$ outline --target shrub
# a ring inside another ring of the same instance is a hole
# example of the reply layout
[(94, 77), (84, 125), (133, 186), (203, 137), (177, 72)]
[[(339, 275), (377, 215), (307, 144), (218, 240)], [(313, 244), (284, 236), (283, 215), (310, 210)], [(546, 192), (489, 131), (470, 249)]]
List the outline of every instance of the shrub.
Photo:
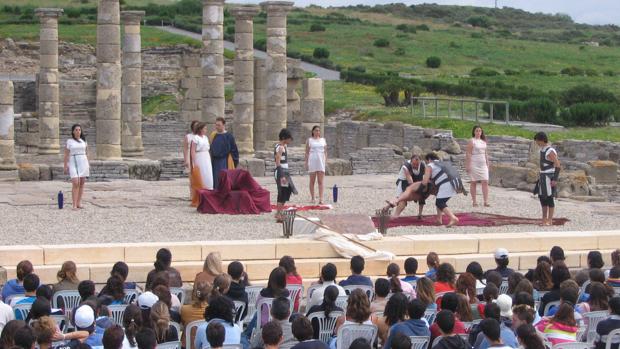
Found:
[(477, 39), (481, 39), (485, 36), (481, 33), (475, 32), (470, 34), (471, 38)]
[(326, 48), (322, 47), (318, 47), (314, 49), (313, 53), (313, 57), (319, 59), (325, 59), (329, 58), (330, 54), (329, 50)]
[(505, 69), (504, 72), (505, 75), (509, 76), (520, 75), (520, 71), (516, 70), (509, 69)]
[(401, 47), (402, 48), (397, 48), (394, 52), (395, 55), (400, 56), (404, 56), (406, 54), (406, 50), (405, 49)]
[(297, 59), (301, 58), (301, 53), (299, 51), (287, 50), (287, 55), (288, 57)]
[(558, 74), (555, 72), (548, 71), (541, 69), (535, 69), (530, 71), (531, 74), (545, 76), (554, 76)]
[(574, 67), (570, 67), (562, 69), (560, 72), (562, 75), (575, 76), (583, 76), (584, 74), (584, 70), (573, 66)]
[(586, 69), (586, 71), (585, 72), (588, 77), (592, 77), (599, 76), (599, 75), (598, 71), (597, 71), (593, 69)]
[(254, 48), (262, 51), (266, 51), (266, 39), (257, 39), (259, 40), (255, 40), (254, 44)]
[(570, 106), (575, 104), (584, 103), (617, 103), (618, 101), (617, 97), (612, 93), (606, 90), (588, 85), (578, 85), (563, 92), (560, 99), (563, 106)]
[(467, 19), (466, 22), (467, 23), (475, 27), (489, 28), (491, 25), (491, 21), (488, 17), (484, 16), (472, 16)]
[(430, 31), (430, 29), (427, 24), (422, 24), (417, 26), (416, 25), (415, 29), (421, 31)]
[(449, 45), (450, 48), (461, 48), (462, 46), (453, 41), (451, 41)]
[(375, 91), (383, 97), (386, 107), (399, 106), (399, 96), (402, 89), (402, 82), (398, 79), (390, 79), (376, 86)]
[(360, 66), (355, 66), (349, 69), (352, 71), (363, 73), (367, 72), (366, 71), (366, 67), (364, 66), (358, 65)]
[(81, 12), (80, 8), (70, 7), (65, 9), (64, 8), (64, 13), (70, 18), (79, 18), (81, 14)]
[(374, 41), (373, 45), (377, 47), (388, 47), (390, 44), (389, 40), (388, 40), (384, 38), (379, 38)]
[(20, 17), (18, 18), (21, 20), (33, 20), (34, 18), (34, 8), (30, 7), (25, 7), (22, 12)]
[(313, 23), (310, 28), (310, 32), (322, 32), (326, 31), (326, 27), (320, 24), (316, 23)]
[[(556, 123), (558, 120), (557, 116), (558, 106), (552, 99), (544, 97), (538, 97), (522, 102), (511, 102), (510, 107), (510, 111), (511, 119), (517, 119), (522, 121), (526, 121), (544, 123)], [(500, 110), (498, 114), (502, 114)]]
[(431, 56), (426, 59), (426, 65), (428, 68), (432, 68), (435, 69), (440, 67), (441, 65), (441, 60), (439, 57), (433, 56)]
[(404, 39), (408, 39), (411, 37), (408, 34), (404, 33), (398, 33), (394, 36), (397, 38)]
[(398, 24), (396, 27), (396, 29), (401, 31), (405, 32), (407, 31), (409, 26), (406, 24)]
[(470, 73), (471, 76), (496, 76), (500, 75), (500, 73), (492, 68), (478, 67), (471, 70)]
[(607, 103), (579, 103), (573, 105), (568, 108), (563, 110), (560, 116), (563, 123), (567, 126), (605, 126), (609, 124), (609, 122), (613, 120), (614, 115), (617, 111), (617, 107), (615, 105)]
[(611, 77), (613, 77), (617, 75), (613, 70), (607, 70), (602, 73), (606, 76)]

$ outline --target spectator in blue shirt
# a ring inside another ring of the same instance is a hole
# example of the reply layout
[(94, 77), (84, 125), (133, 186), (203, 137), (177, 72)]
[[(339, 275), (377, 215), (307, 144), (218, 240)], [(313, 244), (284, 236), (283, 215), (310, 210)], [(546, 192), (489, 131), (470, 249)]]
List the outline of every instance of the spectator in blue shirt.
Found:
[(436, 281), (436, 273), (438, 268), (440, 264), (439, 258), (437, 253), (433, 252), (429, 252), (426, 258), (426, 261), (428, 269), (424, 276), (432, 280), (433, 282)]
[(418, 263), (417, 259), (413, 257), (410, 257), (405, 260), (404, 264), (404, 268), (406, 273), (406, 277), (402, 279), (403, 281), (408, 282), (413, 282), (418, 280), (419, 279), (416, 275), (418, 267)]
[(361, 275), (364, 269), (365, 265), (365, 261), (363, 257), (359, 256), (353, 256), (350, 261), (350, 269), (352, 274), (347, 279), (340, 281), (339, 285), (343, 287), (346, 286), (359, 285), (373, 287), (372, 281), (369, 277)]
[(25, 276), (33, 272), (33, 266), (31, 262), (27, 260), (24, 260), (19, 262), (16, 268), (16, 279), (12, 279), (7, 281), (2, 290), (2, 298), (5, 303), (9, 304), (11, 297), (15, 295), (20, 295), (25, 293), (23, 286), (23, 281)]
[[(29, 304), (33, 304), (36, 299), (36, 291), (39, 285), (39, 277), (35, 274), (32, 273), (25, 276), (23, 281), (23, 285), (25, 292), (25, 297), (14, 298), (11, 305)], [(22, 317), (22, 313), (16, 309), (15, 312), (15, 318), (18, 320), (26, 320)]]

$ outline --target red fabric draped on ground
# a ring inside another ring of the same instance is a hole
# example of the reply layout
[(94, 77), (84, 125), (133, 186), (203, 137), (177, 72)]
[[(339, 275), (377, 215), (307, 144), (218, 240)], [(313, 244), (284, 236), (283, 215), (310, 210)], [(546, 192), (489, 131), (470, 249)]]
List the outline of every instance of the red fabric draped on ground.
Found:
[(269, 191), (261, 187), (253, 178), (248, 171), (241, 169), (235, 169), (231, 170), (222, 170), (219, 175), (219, 184), (217, 190), (199, 190), (200, 201), (197, 210), (202, 213), (217, 214), (257, 214), (265, 212), (271, 212)]
[[(455, 213), (459, 220), (458, 226), (491, 226), (514, 225), (519, 225), (523, 224), (530, 225), (537, 225), (541, 223), (540, 219), (525, 218), (477, 212), (469, 213)], [(403, 216), (389, 219), (388, 228), (403, 226), (433, 226), (437, 225), (435, 215), (427, 215), (419, 219), (415, 216)], [(563, 225), (570, 220), (565, 218), (556, 218), (552, 221), (554, 225)], [(378, 228), (379, 222), (377, 217), (372, 217), (373, 222)], [(444, 216), (444, 224), (447, 224), (449, 219)]]
[[(323, 210), (328, 210), (334, 208), (330, 205), (325, 205), (327, 204), (319, 205), (298, 205), (292, 204), (290, 205), (286, 205), (285, 204), (284, 209), (288, 209), (293, 208), (298, 211)], [(271, 207), (272, 210), (276, 210), (278, 205), (272, 204)]]

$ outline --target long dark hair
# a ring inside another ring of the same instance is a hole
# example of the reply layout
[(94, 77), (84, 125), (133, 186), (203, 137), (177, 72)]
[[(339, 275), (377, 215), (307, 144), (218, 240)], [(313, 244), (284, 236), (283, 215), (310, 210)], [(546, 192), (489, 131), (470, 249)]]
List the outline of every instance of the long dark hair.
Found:
[(481, 130), (481, 135), (480, 139), (486, 142), (486, 136), (484, 132), (484, 131), (480, 125), (474, 125), (472, 129), (472, 137), (475, 137), (475, 130), (478, 128), (482, 129)]
[(404, 321), (407, 314), (407, 297), (402, 293), (396, 293), (391, 297), (390, 297), (384, 309), (385, 323), (390, 326), (400, 322)]
[(77, 138), (75, 138), (74, 132), (77, 127), (79, 127), (81, 131), (80, 135), (80, 139), (85, 142), (86, 141), (86, 137), (84, 133), (84, 130), (80, 124), (73, 124), (71, 130), (71, 136), (74, 140), (79, 141)]
[(569, 302), (563, 301), (558, 307), (558, 309), (554, 316), (550, 320), (550, 322), (563, 324), (569, 326), (576, 326), (577, 323), (574, 316), (574, 305)]
[(597, 311), (608, 310), (609, 306), (608, 299), (608, 292), (606, 286), (599, 282), (595, 281), (590, 284), (589, 294), (590, 296), (588, 302), (590, 306), (590, 311)]
[(273, 297), (276, 298), (282, 296), (286, 289), (286, 274), (287, 274), (285, 269), (281, 267), (278, 267), (273, 269), (269, 276), (267, 287), (269, 289), (273, 292)]
[(154, 266), (157, 271), (164, 271), (168, 269), (166, 268), (169, 268), (171, 264), (172, 256), (171, 252), (167, 249), (166, 248), (162, 248), (157, 252), (156, 257), (156, 261), (154, 262)]
[(337, 287), (333, 285), (329, 285), (326, 289), (325, 288), (323, 301), (321, 305), (324, 311), (325, 316), (328, 317), (331, 312), (336, 310), (337, 307), (335, 302), (339, 294), (339, 291)]
[(318, 125), (314, 125), (312, 128), (311, 133), (311, 137), (314, 137), (314, 132), (317, 128), (318, 129), (320, 130), (320, 126)]
[(390, 288), (392, 293), (404, 292), (403, 291), (401, 285), (400, 279), (398, 277), (400, 273), (400, 267), (395, 263), (390, 263), (387, 268), (387, 275), (390, 279)]
[(298, 277), (299, 275), (297, 271), (294, 258), (290, 256), (286, 255), (282, 257), (281, 258), (279, 262), (279, 267), (281, 267), (285, 269), (287, 273)]
[(140, 309), (137, 305), (133, 304), (129, 304), (125, 309), (123, 316), (123, 325), (125, 329), (125, 333), (129, 342), (131, 346), (136, 346), (135, 336), (139, 330), (143, 327), (143, 320), (142, 313)]
[(525, 349), (544, 349), (545, 347), (540, 337), (537, 333), (535, 328), (529, 324), (523, 324), (517, 328), (516, 333), (518, 337), (521, 341)]

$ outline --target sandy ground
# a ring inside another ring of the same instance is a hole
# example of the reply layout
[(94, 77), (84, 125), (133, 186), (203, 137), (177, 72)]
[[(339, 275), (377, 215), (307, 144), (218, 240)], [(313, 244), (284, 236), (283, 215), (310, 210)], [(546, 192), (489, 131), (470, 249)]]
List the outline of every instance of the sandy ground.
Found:
[[(73, 211), (70, 207), (70, 182), (41, 182), (0, 183), (0, 234), (3, 245), (162, 241), (189, 241), (275, 238), (282, 238), (282, 227), (274, 221), (272, 214), (252, 215), (212, 215), (200, 214), (189, 206), (188, 180), (150, 182), (134, 180), (121, 180), (109, 182), (87, 183), (83, 210)], [(565, 225), (544, 228), (533, 225), (519, 225), (496, 227), (458, 227), (452, 230), (441, 227), (405, 227), (389, 229), (388, 235), (412, 234), (465, 233), (543, 231), (607, 230), (620, 228), (620, 203), (586, 203), (569, 200), (559, 200), (556, 217), (566, 217), (572, 220)], [(326, 177), (326, 202), (331, 204), (331, 188), (335, 183), (340, 187), (339, 200), (332, 210), (320, 212), (328, 214), (357, 213), (371, 215), (383, 205), (384, 200), (393, 197), (395, 190), (393, 176), (368, 175), (364, 176)], [(449, 205), (455, 212), (467, 212), (476, 211), (534, 218), (538, 218), (540, 213), (539, 201), (528, 193), (491, 187), (491, 208), (472, 208), (470, 198), (460, 195), (450, 200)], [(295, 181), (301, 194), (292, 198), (291, 203), (306, 204), (310, 201), (307, 177), (295, 177)], [(275, 184), (271, 177), (256, 179), (272, 193), (272, 202), (275, 202)], [(55, 199), (59, 190), (65, 191), (65, 209), (58, 210)], [(435, 212), (432, 198), (424, 213), (429, 214)], [(404, 215), (415, 215), (414, 206), (405, 209)], [(312, 212), (305, 212), (306, 216), (312, 216)]]

